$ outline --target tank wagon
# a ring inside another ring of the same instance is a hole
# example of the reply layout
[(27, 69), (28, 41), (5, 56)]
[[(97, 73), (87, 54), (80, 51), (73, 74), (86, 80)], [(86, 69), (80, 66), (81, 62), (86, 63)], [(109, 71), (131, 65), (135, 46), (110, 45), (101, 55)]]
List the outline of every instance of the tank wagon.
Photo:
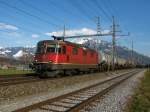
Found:
[[(31, 68), (36, 71), (37, 74), (42, 77), (48, 77), (46, 76), (53, 73), (51, 72), (64, 72), (64, 75), (66, 71), (83, 72), (98, 71), (102, 71), (106, 70), (111, 69), (111, 65), (112, 59), (111, 55), (100, 52), (98, 52), (95, 50), (89, 48), (82, 45), (77, 44), (66, 41), (56, 40), (44, 40), (37, 43), (37, 48), (33, 61), (30, 65)], [(126, 62), (125, 60), (121, 59), (118, 58), (119, 61), (114, 62), (121, 68)]]
[[(112, 55), (107, 53), (102, 52), (98, 52), (99, 62), (98, 62), (100, 66), (99, 66), (101, 71), (113, 70), (112, 69)], [(129, 66), (128, 61), (126, 59), (118, 57), (117, 58), (115, 57), (114, 61), (115, 65), (115, 69), (122, 69), (130, 67)]]

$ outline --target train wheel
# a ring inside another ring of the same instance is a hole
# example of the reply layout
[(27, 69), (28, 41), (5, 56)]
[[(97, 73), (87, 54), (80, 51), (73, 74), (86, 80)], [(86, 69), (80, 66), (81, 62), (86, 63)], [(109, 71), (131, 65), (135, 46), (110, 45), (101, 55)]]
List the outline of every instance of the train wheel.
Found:
[(48, 76), (47, 72), (43, 72), (39, 74), (39, 78), (48, 78)]
[(63, 74), (65, 77), (66, 73), (66, 70), (63, 70)]

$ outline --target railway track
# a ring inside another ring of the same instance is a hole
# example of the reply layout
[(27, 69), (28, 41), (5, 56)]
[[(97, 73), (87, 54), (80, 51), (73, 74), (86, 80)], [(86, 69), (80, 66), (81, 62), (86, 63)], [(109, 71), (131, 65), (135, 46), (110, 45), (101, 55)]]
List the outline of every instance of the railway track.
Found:
[(31, 76), (18, 76), (16, 77), (0, 77), (0, 87), (5, 86), (14, 85), (19, 84), (33, 82), (41, 80), (37, 77)]
[[(8, 86), (13, 85), (21, 84), (26, 83), (30, 83), (39, 81), (43, 81), (44, 80), (39, 78), (40, 77), (36, 77), (32, 74), (33, 75), (23, 75), (19, 74), (21, 75), (7, 76), (3, 75), (3, 77), (1, 74), (0, 79), (0, 87)], [(48, 79), (43, 79), (45, 80), (54, 80), (57, 78), (46, 78)], [(111, 72), (110, 72), (106, 74), (111, 74)]]
[(51, 99), (28, 106), (14, 111), (15, 112), (42, 112), (40, 111), (49, 112), (77, 112), (82, 110), (84, 109), (85, 111), (87, 107), (105, 94), (112, 89), (118, 85), (122, 82), (141, 71), (142, 70), (134, 70), (127, 73), (124, 73), (119, 76), (117, 76), (113, 78), (109, 79), (94, 85), (81, 89), (77, 91), (76, 91)]

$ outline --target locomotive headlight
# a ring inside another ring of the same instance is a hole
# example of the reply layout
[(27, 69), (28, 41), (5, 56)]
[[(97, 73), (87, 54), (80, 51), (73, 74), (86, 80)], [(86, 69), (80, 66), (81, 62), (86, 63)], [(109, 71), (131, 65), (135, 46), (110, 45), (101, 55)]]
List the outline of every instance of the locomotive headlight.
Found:
[(34, 60), (33, 64), (34, 63), (37, 63), (38, 61), (39, 60)]

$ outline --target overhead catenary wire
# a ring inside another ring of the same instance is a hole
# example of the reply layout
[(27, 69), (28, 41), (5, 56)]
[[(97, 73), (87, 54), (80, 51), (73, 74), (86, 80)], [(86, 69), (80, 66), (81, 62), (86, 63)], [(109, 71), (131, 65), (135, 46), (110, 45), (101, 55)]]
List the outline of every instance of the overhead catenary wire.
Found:
[(109, 17), (109, 13), (108, 15), (106, 11), (105, 11), (97, 0), (91, 0), (95, 5), (96, 6), (100, 9), (100, 10), (105, 16), (108, 20), (109, 21), (111, 22), (112, 20), (110, 16)]
[(34, 5), (33, 5), (26, 1), (22, 0), (18, 1), (21, 3), (22, 3), (22, 4), (27, 6), (41, 13), (41, 14), (45, 14), (46, 16), (52, 18), (50, 19), (61, 21), (59, 22), (64, 23), (64, 20), (62, 20), (59, 18), (52, 16), (50, 16), (52, 15), (47, 12), (43, 10), (42, 10)]
[[(36, 18), (39, 17), (35, 15), (33, 16), (32, 14), (25, 11), (16, 7), (9, 4), (5, 2), (0, 1), (0, 3), (6, 4), (5, 5), (15, 9), (20, 12), (22, 12), (27, 15), (32, 16)], [(80, 7), (76, 8), (83, 11), (81, 12), (84, 13), (86, 12), (86, 17), (87, 17), (91, 20), (92, 19), (94, 18), (91, 18), (89, 13), (87, 13), (87, 12), (84, 8), (79, 5), (75, 5)], [(42, 19), (38, 18), (39, 19), (41, 20)], [(48, 21), (45, 22), (48, 23)], [(77, 4), (78, 4), (78, 3), (77, 2)], [(43, 21), (44, 20), (42, 20), (42, 21)], [(93, 21), (94, 20), (92, 20), (92, 21)]]
[(113, 14), (115, 14), (115, 16), (119, 16), (117, 11), (115, 7), (114, 7), (112, 2), (110, 1), (112, 0), (105, 0), (105, 2), (107, 2), (109, 6), (107, 6), (111, 9), (112, 9)]
[[(88, 1), (90, 0), (85, 0), (84, 2), (85, 6), (89, 9), (91, 14), (96, 14), (94, 15), (93, 16), (93, 21), (95, 17), (102, 17), (102, 14), (100, 12), (98, 7), (95, 7), (95, 3), (91, 2)], [(104, 17), (104, 19), (105, 19), (105, 18)]]
[(81, 4), (77, 2), (79, 1), (74, 1), (68, 0), (68, 1), (72, 6), (76, 8), (77, 11), (78, 9), (78, 13), (79, 12), (83, 15), (85, 15), (83, 16), (87, 18), (86, 19), (93, 22), (93, 17), (92, 19), (91, 14), (90, 14), (80, 5)]
[[(28, 28), (23, 27), (24, 26), (24, 24), (20, 24), (20, 25), (14, 25), (15, 24), (9, 23), (8, 21), (7, 24), (10, 24), (19, 28), (20, 29), (24, 31), (26, 31), (32, 33), (40, 34), (39, 32), (32, 30)], [(4, 13), (0, 11), (1, 15), (4, 15), (4, 16), (16, 20), (15, 16), (12, 16), (13, 15), (7, 14), (7, 13)], [(31, 26), (31, 25), (37, 27), (38, 29), (39, 25), (38, 24), (34, 24), (31, 21), (29, 22)], [(17, 19), (17, 22), (21, 22), (21, 20), (20, 19)], [(1, 21), (1, 22), (6, 23), (6, 21)], [(42, 33), (41, 34), (42, 34)]]
[[(107, 4), (104, 4), (108, 6), (108, 10), (109, 8), (111, 10), (113, 15), (116, 15), (114, 16), (118, 18), (115, 18), (119, 20), (117, 21), (121, 21), (121, 18), (119, 14), (117, 8), (116, 10), (116, 6), (115, 8), (114, 5), (112, 1), (110, 0), (104, 0), (106, 1), (100, 0), (104, 2), (103, 3), (105, 2)], [(121, 24), (122, 27), (126, 30), (127, 30), (124, 24)]]
[(16, 7), (7, 3), (3, 1), (0, 1), (0, 3), (5, 5), (11, 8), (23, 13), (29, 16), (37, 19), (38, 20), (43, 22), (47, 24), (50, 24), (58, 28), (60, 28), (60, 26), (55, 24), (40, 17), (36, 15), (32, 14), (31, 13)]
[(88, 7), (88, 13), (93, 14), (93, 17), (98, 16), (100, 14), (99, 11), (95, 10), (96, 7), (93, 7), (92, 4), (90, 4), (89, 0), (84, 0), (84, 4), (83, 4), (87, 9)]
[(70, 0), (67, 0), (68, 2), (67, 1), (68, 5), (74, 6), (72, 7), (76, 9), (76, 11), (77, 11), (83, 15), (80, 15), (80, 19), (76, 14), (77, 13), (71, 10), (66, 9), (66, 7), (62, 4), (58, 4), (51, 0), (49, 0), (47, 1), (48, 5), (52, 7), (60, 10), (64, 12), (63, 13), (67, 14), (66, 15), (67, 17), (69, 13), (69, 16), (73, 17), (73, 19), (77, 20), (74, 22), (78, 22), (79, 20), (83, 22), (87, 21), (85, 22), (91, 22), (91, 18), (90, 20), (86, 17), (87, 16), (83, 14), (85, 13), (81, 13), (83, 12), (78, 9), (77, 10), (77, 6), (76, 8), (73, 3), (70, 3)]
[(117, 16), (114, 12), (110, 7), (111, 6), (107, 6), (109, 5), (105, 2), (108, 0), (103, 1), (105, 0), (100, 0), (102, 5), (104, 6), (108, 13), (110, 13), (111, 17), (113, 14), (113, 16)]

